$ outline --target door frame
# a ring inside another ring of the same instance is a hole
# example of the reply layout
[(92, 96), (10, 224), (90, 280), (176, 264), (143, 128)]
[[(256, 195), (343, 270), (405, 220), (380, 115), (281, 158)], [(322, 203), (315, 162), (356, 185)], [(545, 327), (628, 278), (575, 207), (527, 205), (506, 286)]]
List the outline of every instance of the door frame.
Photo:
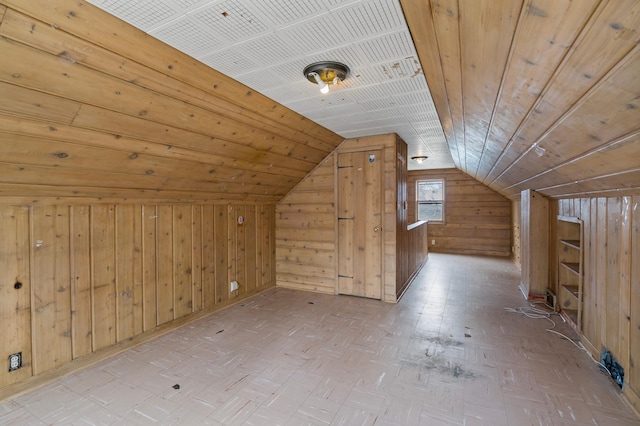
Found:
[(385, 301), (386, 276), (385, 259), (386, 234), (388, 231), (385, 226), (386, 214), (385, 210), (386, 206), (385, 199), (385, 181), (386, 171), (385, 164), (386, 152), (387, 146), (380, 144), (373, 144), (369, 146), (365, 146), (348, 148), (340, 148), (336, 149), (334, 157), (334, 200), (334, 247), (336, 247), (335, 272), (335, 281), (334, 294), (339, 295), (339, 289), (338, 262), (340, 253), (338, 252), (339, 242), (339, 208), (338, 210), (339, 194), (338, 159), (340, 154), (347, 153), (355, 153), (366, 152), (376, 150), (380, 150), (382, 164), (380, 168), (380, 180), (381, 184), (379, 189), (380, 193), (381, 207), (381, 230), (380, 271), (381, 276), (380, 283), (380, 299), (371, 299), (376, 300)]

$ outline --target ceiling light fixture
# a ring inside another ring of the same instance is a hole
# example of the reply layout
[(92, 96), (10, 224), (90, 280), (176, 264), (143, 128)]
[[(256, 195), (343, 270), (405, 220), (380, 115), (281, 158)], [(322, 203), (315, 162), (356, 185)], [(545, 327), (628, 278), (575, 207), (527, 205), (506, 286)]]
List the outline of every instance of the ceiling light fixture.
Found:
[(419, 164), (423, 164), (421, 163), (429, 157), (427, 156), (414, 156), (410, 158), (415, 161)]
[(344, 80), (347, 76), (349, 72), (349, 67), (339, 62), (327, 61), (323, 61), (310, 64), (305, 68), (303, 72), (306, 78), (311, 82), (319, 85), (321, 93), (325, 94), (329, 92), (329, 85), (334, 85)]

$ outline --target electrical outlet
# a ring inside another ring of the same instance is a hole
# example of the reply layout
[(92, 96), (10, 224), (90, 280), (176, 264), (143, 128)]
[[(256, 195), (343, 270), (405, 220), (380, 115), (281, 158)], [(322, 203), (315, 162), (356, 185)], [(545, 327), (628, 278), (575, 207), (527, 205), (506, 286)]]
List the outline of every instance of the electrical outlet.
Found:
[(230, 284), (230, 291), (233, 291), (231, 292), (238, 290), (239, 286), (237, 281), (232, 281)]
[(8, 359), (9, 363), (9, 372), (19, 369), (22, 365), (22, 354), (20, 351), (19, 353), (11, 354)]
[(556, 294), (548, 288), (546, 291), (546, 303), (550, 306), (555, 310), (556, 310), (556, 305), (557, 301)]
[(432, 239), (431, 242), (432, 245), (435, 245), (436, 244), (436, 240), (434, 239)]

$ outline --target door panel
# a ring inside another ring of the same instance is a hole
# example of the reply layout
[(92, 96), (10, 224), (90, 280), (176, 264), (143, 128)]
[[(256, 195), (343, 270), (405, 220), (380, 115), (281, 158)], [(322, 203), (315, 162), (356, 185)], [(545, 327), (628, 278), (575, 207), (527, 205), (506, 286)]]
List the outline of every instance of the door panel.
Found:
[(381, 150), (371, 150), (359, 152), (343, 153), (338, 155), (338, 257), (339, 293), (371, 298), (381, 299), (382, 290), (382, 174)]
[(353, 220), (342, 218), (338, 220), (338, 230), (339, 236), (345, 236), (338, 238), (338, 251), (339, 255), (338, 268), (338, 273), (339, 277), (354, 277), (353, 259), (354, 257), (353, 246), (353, 238), (349, 238), (347, 237), (353, 235)]

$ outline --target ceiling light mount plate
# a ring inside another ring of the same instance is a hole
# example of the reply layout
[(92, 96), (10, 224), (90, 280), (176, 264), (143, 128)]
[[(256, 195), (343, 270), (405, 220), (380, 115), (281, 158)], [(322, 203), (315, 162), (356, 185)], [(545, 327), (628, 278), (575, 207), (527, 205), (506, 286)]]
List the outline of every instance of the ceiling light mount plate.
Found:
[(304, 69), (303, 73), (308, 80), (313, 83), (321, 86), (335, 84), (344, 80), (348, 75), (350, 70), (348, 66), (339, 62), (329, 61), (322, 61), (320, 62), (316, 62), (309, 65)]

